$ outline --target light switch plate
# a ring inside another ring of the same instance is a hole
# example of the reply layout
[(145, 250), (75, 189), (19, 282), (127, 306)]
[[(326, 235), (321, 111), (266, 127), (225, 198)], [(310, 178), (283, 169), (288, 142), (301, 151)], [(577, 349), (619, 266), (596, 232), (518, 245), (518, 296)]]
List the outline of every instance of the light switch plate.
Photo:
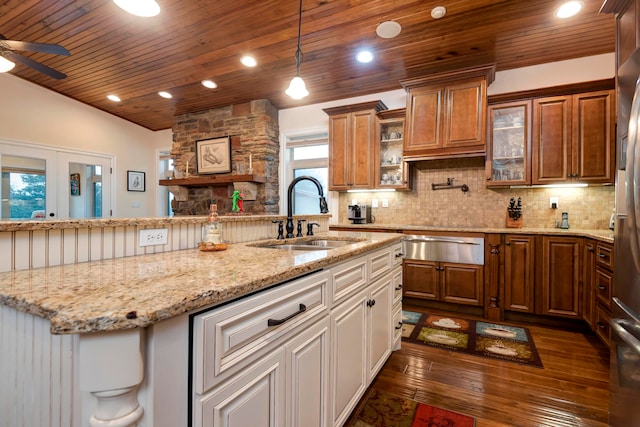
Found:
[(382, 207), (384, 208), (388, 208), (389, 206), (389, 204), (388, 199), (382, 199)]
[(168, 229), (144, 229), (139, 231), (139, 246), (143, 247), (146, 246), (158, 245), (167, 244), (168, 240)]
[(371, 203), (372, 208), (378, 208), (378, 199), (373, 199), (372, 198)]

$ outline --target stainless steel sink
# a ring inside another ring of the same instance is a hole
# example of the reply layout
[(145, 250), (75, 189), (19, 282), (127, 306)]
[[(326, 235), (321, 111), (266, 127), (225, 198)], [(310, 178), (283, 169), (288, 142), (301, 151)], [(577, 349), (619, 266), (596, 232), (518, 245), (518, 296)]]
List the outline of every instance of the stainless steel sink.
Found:
[(350, 240), (324, 239), (318, 239), (316, 240), (311, 240), (297, 241), (291, 244), (285, 243), (274, 243), (256, 244), (248, 245), (254, 247), (285, 250), (315, 251), (322, 250), (329, 250), (346, 246), (358, 243), (363, 240), (354, 241)]

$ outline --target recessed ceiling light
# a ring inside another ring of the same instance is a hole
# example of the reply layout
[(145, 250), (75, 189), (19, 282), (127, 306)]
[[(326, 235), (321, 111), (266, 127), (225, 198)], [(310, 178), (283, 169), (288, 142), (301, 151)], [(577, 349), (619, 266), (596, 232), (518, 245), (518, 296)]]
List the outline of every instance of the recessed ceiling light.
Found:
[(583, 3), (580, 1), (570, 1), (561, 5), (555, 12), (555, 16), (562, 19), (571, 17), (577, 14), (583, 7)]
[(433, 19), (439, 19), (445, 16), (446, 14), (446, 8), (442, 6), (436, 6), (438, 7), (434, 7), (431, 11), (431, 15)]
[(203, 80), (202, 79), (201, 84), (207, 88), (212, 89), (216, 88), (217, 86), (217, 84), (211, 80)]
[(257, 65), (257, 61), (251, 56), (246, 55), (241, 58), (241, 63), (246, 66), (249, 67), (254, 67)]
[(163, 91), (159, 91), (158, 94), (159, 95), (164, 98), (167, 99), (173, 98), (172, 97), (172, 96), (169, 92)]
[(155, 0), (113, 0), (116, 5), (131, 14), (142, 17), (150, 17), (157, 16), (160, 12), (160, 7)]
[(357, 53), (356, 58), (359, 62), (363, 63), (367, 63), (372, 61), (374, 56), (373, 55), (370, 51), (364, 50)]
[(394, 38), (399, 34), (401, 30), (401, 25), (394, 21), (386, 21), (379, 24), (376, 29), (376, 33), (379, 37), (384, 38)]
[(106, 97), (110, 100), (114, 102), (121, 102), (121, 100), (118, 96), (113, 94), (110, 94)]

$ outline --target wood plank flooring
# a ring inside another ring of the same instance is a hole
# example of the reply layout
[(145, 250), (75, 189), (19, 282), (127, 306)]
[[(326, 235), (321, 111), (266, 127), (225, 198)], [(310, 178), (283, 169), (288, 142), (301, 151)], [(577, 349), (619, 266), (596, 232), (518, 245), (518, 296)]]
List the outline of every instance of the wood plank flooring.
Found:
[[(545, 368), (534, 367), (402, 342), (402, 349), (393, 353), (370, 387), (468, 415), (476, 418), (476, 427), (527, 426), (544, 427), (587, 426), (608, 427), (609, 363), (609, 350), (595, 335), (511, 322), (504, 323), (527, 327), (530, 331)], [(353, 414), (357, 414), (364, 401), (361, 401)], [(344, 426), (354, 426), (351, 418)]]

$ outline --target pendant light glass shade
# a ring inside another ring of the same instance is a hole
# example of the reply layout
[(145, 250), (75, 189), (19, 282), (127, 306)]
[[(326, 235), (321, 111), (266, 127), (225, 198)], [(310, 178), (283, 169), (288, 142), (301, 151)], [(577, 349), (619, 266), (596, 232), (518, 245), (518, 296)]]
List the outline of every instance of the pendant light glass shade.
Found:
[(296, 76), (291, 81), (289, 86), (285, 92), (287, 95), (294, 99), (301, 99), (307, 96), (309, 93), (302, 78), (300, 76), (300, 65), (302, 60), (301, 39), (301, 30), (302, 8), (302, 0), (300, 0), (299, 15), (299, 19), (297, 43), (297, 48), (295, 56), (296, 58)]
[(289, 86), (285, 92), (287, 95), (294, 99), (301, 99), (307, 96), (309, 93), (302, 78), (296, 75), (291, 81)]
[(13, 69), (15, 67), (15, 63), (6, 59), (6, 58), (0, 56), (0, 73), (4, 73), (9, 71)]
[(131, 14), (142, 17), (152, 17), (158, 15), (160, 12), (160, 7), (155, 0), (113, 0), (116, 5)]

